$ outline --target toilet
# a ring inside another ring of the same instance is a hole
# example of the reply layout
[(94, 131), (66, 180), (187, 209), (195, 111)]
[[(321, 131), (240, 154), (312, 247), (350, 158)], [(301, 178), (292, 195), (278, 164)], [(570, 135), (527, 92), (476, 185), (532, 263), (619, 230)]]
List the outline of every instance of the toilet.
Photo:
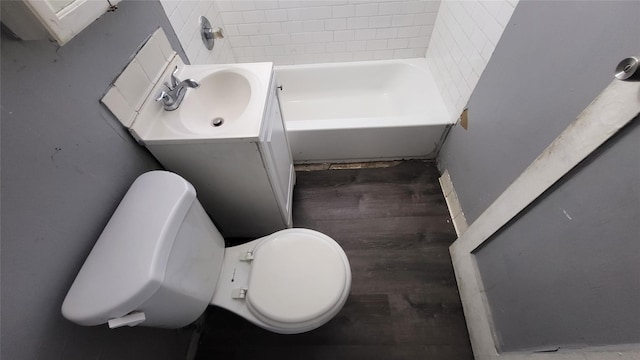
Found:
[(165, 171), (151, 171), (137, 178), (115, 211), (80, 270), (62, 305), (62, 314), (70, 321), (87, 326), (107, 324), (112, 328), (135, 325), (178, 329), (193, 322), (211, 305), (224, 308), (267, 330), (283, 334), (307, 332), (325, 324), (341, 310), (349, 294), (351, 283), (351, 273), (348, 259), (340, 246), (328, 236), (316, 231), (298, 228), (286, 229), (240, 245), (226, 248), (223, 238), (198, 201), (194, 187), (179, 175)]

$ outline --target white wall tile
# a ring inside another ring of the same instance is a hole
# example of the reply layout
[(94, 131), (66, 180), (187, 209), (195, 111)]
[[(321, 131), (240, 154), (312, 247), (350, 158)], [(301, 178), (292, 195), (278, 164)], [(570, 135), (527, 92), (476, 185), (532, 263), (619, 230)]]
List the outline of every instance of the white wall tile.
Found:
[(176, 54), (173, 50), (162, 28), (158, 28), (148, 39), (114, 82), (101, 101), (125, 127), (129, 127), (133, 122), (138, 111), (148, 96), (151, 90)]
[(266, 46), (271, 45), (270, 38), (268, 35), (252, 35), (254, 36), (250, 36), (250, 42), (252, 46)]
[(393, 50), (378, 50), (380, 51), (375, 51), (373, 57), (374, 60), (380, 60), (389, 59), (393, 57)]
[(136, 112), (132, 106), (128, 102), (115, 86), (112, 86), (104, 96), (101, 101), (122, 124), (126, 127), (130, 127), (135, 117)]
[(152, 83), (145, 73), (142, 67), (135, 58), (134, 58), (123, 71), (115, 82), (114, 85), (127, 101), (134, 109), (139, 109), (152, 86)]
[(317, 54), (324, 53), (325, 51), (325, 44), (321, 43), (311, 43), (305, 45), (305, 53), (310, 54)]
[(354, 53), (353, 57), (353, 61), (365, 61), (372, 60), (373, 58), (373, 52), (369, 51), (360, 51), (362, 52)]
[(166, 61), (170, 61), (173, 57), (176, 51), (171, 47), (171, 45), (163, 29), (159, 28), (152, 36), (152, 37), (156, 38), (157, 43)]
[(141, 66), (147, 77), (152, 83), (156, 83), (161, 75), (168, 61), (167, 60), (161, 49), (160, 40), (158, 37), (152, 36), (136, 55), (135, 58)]
[(405, 38), (399, 38), (401, 39), (395, 38), (397, 39), (389, 39), (388, 42), (388, 48), (391, 49), (405, 49), (408, 47), (409, 43), (409, 39)]
[(343, 31), (335, 31), (334, 34), (334, 40), (339, 41), (350, 40), (354, 40), (355, 38), (355, 33), (358, 31), (350, 30), (345, 30)]
[(366, 50), (382, 50), (387, 49), (388, 44), (387, 40), (367, 40), (366, 46)]
[[(233, 6), (232, 1), (217, 1), (217, 5), (220, 12), (229, 12), (233, 11)], [(163, 0), (162, 0), (160, 1), (165, 1)]]
[(284, 9), (274, 9), (270, 10), (266, 10), (265, 13), (265, 21), (272, 22), (279, 22), (288, 20), (287, 13), (288, 12)]
[(177, 10), (181, 15), (183, 19), (189, 19), (190, 16), (196, 7), (198, 3), (197, 1), (182, 1), (177, 5)]
[(380, 4), (378, 13), (382, 15), (386, 15), (401, 14), (403, 10), (399, 9), (400, 3), (396, 2), (392, 2), (394, 3), (386, 3)]
[(349, 52), (345, 52), (341, 53), (337, 53), (333, 55), (332, 61), (335, 62), (343, 62), (352, 61), (353, 59), (353, 53)]
[(332, 17), (332, 8), (329, 6), (322, 7), (306, 7), (302, 8), (303, 10), (303, 20), (320, 19), (326, 19)]
[(409, 27), (400, 27), (398, 30), (398, 38), (405, 38), (416, 37), (420, 35), (420, 27), (418, 26), (411, 26)]
[(312, 41), (312, 40), (311, 36), (307, 33), (294, 33), (290, 35), (291, 40), (291, 44), (304, 44)]
[(343, 30), (347, 28), (347, 22), (346, 18), (338, 18), (334, 19), (330, 19), (324, 20), (325, 24), (325, 29), (328, 30)]
[(282, 29), (283, 33), (287, 33), (289, 34), (297, 32), (302, 32), (304, 23), (300, 21), (287, 21), (282, 23)]
[(303, 29), (305, 32), (324, 31), (325, 29), (325, 21), (323, 20), (311, 20), (309, 21), (305, 21), (303, 24)]
[(265, 48), (265, 54), (268, 56), (278, 56), (285, 55), (285, 53), (284, 46), (272, 46)]
[(261, 1), (256, 1), (255, 4), (256, 9), (260, 9), (264, 10), (269, 9), (277, 9), (278, 7), (278, 2), (275, 0), (259, 0)]
[(184, 25), (186, 21), (180, 14), (181, 13), (177, 11), (173, 11), (169, 16), (169, 20), (173, 28), (176, 33), (183, 28)]
[(364, 29), (360, 30), (356, 30), (355, 33), (355, 40), (368, 40), (375, 39), (376, 37), (376, 29)]
[(355, 16), (373, 16), (378, 15), (378, 4), (374, 2), (370, 3), (368, 3), (360, 4), (355, 6)]
[(258, 10), (254, 11), (246, 11), (241, 13), (243, 18), (244, 22), (249, 23), (258, 23), (266, 21), (265, 14), (266, 13), (262, 10)]
[(411, 26), (415, 24), (414, 20), (416, 15), (412, 14), (408, 14), (410, 15), (393, 15), (392, 17), (392, 21), (391, 26), (398, 27)]
[(240, 24), (244, 23), (244, 18), (242, 13), (240, 12), (229, 12), (225, 13), (222, 13), (222, 19), (226, 25), (235, 24)]
[[(238, 24), (247, 24), (243, 17), (243, 11), (256, 11), (255, 2), (242, 0), (238, 2), (205, 0), (161, 0), (162, 5), (183, 48), (189, 60), (193, 64), (220, 63), (232, 63), (236, 61), (229, 42), (230, 37), (239, 35)], [(217, 40), (213, 50), (208, 50), (201, 41), (199, 31), (200, 27), (199, 20), (200, 16), (206, 16), (214, 27), (221, 27), (226, 38)], [(253, 16), (259, 19), (260, 14), (255, 13), (247, 16)], [(225, 26), (225, 20), (230, 24), (229, 30)], [(219, 8), (225, 9), (223, 14)], [(255, 29), (256, 34), (260, 29)], [(261, 14), (266, 17), (265, 13)]]
[(236, 36), (240, 35), (238, 30), (238, 26), (236, 25), (226, 25), (223, 30), (226, 37), (228, 35)]
[(282, 27), (280, 23), (263, 23), (259, 25), (259, 30), (261, 34), (269, 35), (272, 34), (277, 34), (282, 33)]
[(371, 27), (370, 22), (370, 18), (364, 17), (351, 17), (347, 19), (347, 28), (350, 29), (362, 29)]
[(315, 63), (324, 63), (331, 62), (333, 61), (333, 57), (332, 54), (328, 53), (320, 53), (318, 54), (314, 54), (312, 58), (312, 62)]
[(401, 59), (414, 57), (414, 50), (412, 49), (400, 49), (398, 50), (394, 50), (394, 53), (393, 58), (396, 59)]
[(181, 1), (175, 0), (161, 0), (161, 4), (164, 10), (167, 15), (168, 16), (174, 12), (180, 2)]
[(398, 30), (397, 28), (380, 28), (376, 30), (376, 39), (393, 39), (397, 38)]
[(377, 29), (391, 26), (392, 20), (392, 16), (372, 16), (374, 17), (369, 17), (368, 27), (371, 28), (375, 28)]
[(260, 28), (259, 24), (239, 24), (238, 26), (238, 30), (240, 35), (256, 35), (260, 34)]
[(272, 45), (282, 45), (287, 44), (291, 42), (291, 34), (282, 33), (280, 34), (274, 34), (270, 36), (270, 38)]
[(332, 17), (336, 18), (343, 17), (352, 17), (356, 15), (356, 10), (355, 5), (344, 5), (340, 6), (333, 6), (332, 9)]
[(338, 42), (335, 41), (330, 43), (326, 44), (325, 49), (328, 53), (345, 52), (346, 50), (346, 42), (342, 42), (338, 41)]
[(366, 49), (366, 41), (347, 41), (346, 44), (346, 51), (352, 52), (356, 52), (365, 51)]
[(420, 14), (415, 14), (414, 21), (414, 25), (431, 25), (435, 24), (436, 16), (437, 18), (437, 13), (422, 13)]
[(254, 10), (256, 9), (255, 2), (256, 1), (246, 0), (234, 0), (236, 1), (231, 1), (232, 3), (232, 7), (234, 11), (249, 11)]
[[(316, 62), (320, 60), (339, 61), (353, 61), (365, 59), (396, 58), (402, 54), (411, 57), (423, 57), (436, 21), (441, 0), (202, 0), (161, 0), (184, 49), (192, 63), (220, 59), (263, 61)], [(212, 21), (213, 25), (222, 27), (226, 36), (220, 50), (217, 41), (213, 52), (230, 50), (228, 55), (208, 56), (195, 40), (197, 32), (197, 19), (208, 5), (215, 10)], [(502, 18), (504, 12), (501, 7), (493, 6), (490, 10)], [(317, 51), (322, 48), (326, 57)], [(291, 45), (307, 45), (299, 47), (291, 47)], [(366, 43), (371, 40), (383, 41)], [(255, 48), (264, 47), (262, 51)]]

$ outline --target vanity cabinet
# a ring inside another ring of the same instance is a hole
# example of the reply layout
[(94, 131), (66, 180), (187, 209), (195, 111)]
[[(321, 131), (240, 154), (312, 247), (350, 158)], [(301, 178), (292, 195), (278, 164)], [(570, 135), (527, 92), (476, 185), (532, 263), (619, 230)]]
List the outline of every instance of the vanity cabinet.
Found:
[(272, 71), (267, 100), (264, 107), (263, 117), (259, 137), (242, 139), (191, 140), (187, 142), (169, 142), (161, 144), (147, 143), (147, 147), (167, 170), (177, 173), (192, 183), (196, 190), (198, 198), (224, 237), (247, 238), (261, 237), (282, 229), (292, 227), (292, 197), (295, 175), (289, 144), (278, 98), (275, 78)]

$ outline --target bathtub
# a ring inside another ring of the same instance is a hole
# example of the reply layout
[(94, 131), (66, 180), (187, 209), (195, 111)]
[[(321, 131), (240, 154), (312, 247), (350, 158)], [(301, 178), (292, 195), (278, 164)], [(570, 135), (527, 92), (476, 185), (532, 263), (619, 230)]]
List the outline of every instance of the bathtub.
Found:
[(294, 161), (298, 163), (364, 161), (412, 158), (433, 158), (448, 127), (452, 122), (425, 59), (408, 59), (321, 64), (277, 66), (275, 70), (278, 84), (282, 86), (279, 97)]

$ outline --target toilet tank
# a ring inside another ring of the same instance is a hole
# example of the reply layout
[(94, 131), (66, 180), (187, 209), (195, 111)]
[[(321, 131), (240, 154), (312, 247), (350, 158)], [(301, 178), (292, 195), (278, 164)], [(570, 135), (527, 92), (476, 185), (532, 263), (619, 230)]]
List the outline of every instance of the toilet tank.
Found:
[(153, 171), (141, 175), (132, 185), (109, 221), (75, 279), (62, 305), (62, 313), (68, 319), (80, 325), (99, 325), (132, 313), (144, 313), (145, 320), (138, 325), (144, 326), (175, 328), (185, 326), (197, 319), (204, 311), (212, 298), (221, 268), (224, 254), (224, 240), (198, 201), (194, 187), (180, 176), (166, 171)]

